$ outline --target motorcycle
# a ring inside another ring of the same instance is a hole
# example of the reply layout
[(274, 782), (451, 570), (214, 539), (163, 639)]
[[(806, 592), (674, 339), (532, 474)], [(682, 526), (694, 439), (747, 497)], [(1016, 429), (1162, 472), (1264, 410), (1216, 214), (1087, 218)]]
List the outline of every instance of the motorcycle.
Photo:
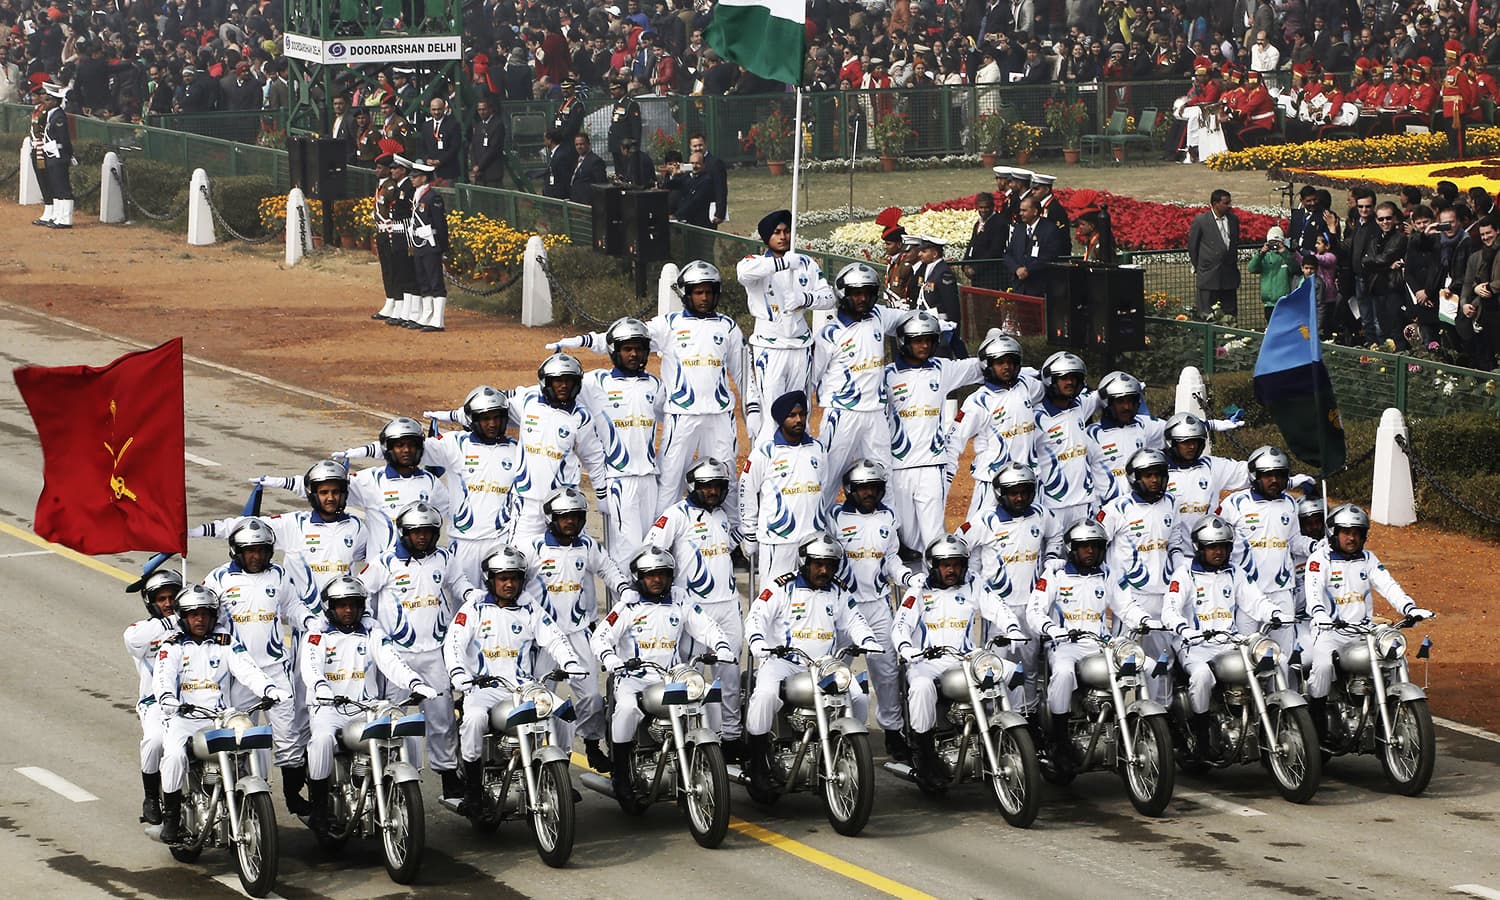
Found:
[[(937, 724), (933, 737), (937, 756), (957, 783), (984, 780), (1004, 820), (1014, 827), (1027, 828), (1035, 821), (1039, 807), (1040, 776), (1037, 752), (1026, 719), (1012, 709), (1006, 689), (1018, 687), (1025, 675), (1018, 669), (1007, 684), (1003, 682), (1003, 662), (991, 649), (979, 648), (966, 653), (949, 647), (932, 647), (922, 652), (928, 658), (952, 657), (961, 660), (961, 666), (947, 670), (940, 679)], [(888, 771), (905, 780), (918, 783), (911, 764), (891, 760), (883, 765)], [(907, 704), (907, 663), (901, 661), (898, 683), (904, 710)], [(1001, 638), (991, 641), (991, 645), (1002, 646), (1009, 642)]]
[[(634, 802), (621, 801), (621, 808), (635, 816), (660, 799), (674, 798), (686, 811), (690, 832), (700, 847), (717, 848), (727, 834), (729, 819), (728, 776), (718, 734), (707, 726), (704, 706), (720, 702), (720, 682), (709, 684), (693, 665), (681, 664), (668, 667), (636, 658), (626, 663), (626, 671), (650, 670), (661, 674), (665, 680), (646, 686), (638, 699), (645, 716), (638, 730), (630, 771), (635, 791)], [(586, 772), (580, 779), (590, 789), (614, 797), (610, 778)], [(608, 684), (607, 711), (612, 721), (615, 702), (615, 675)], [(707, 653), (693, 662), (712, 664), (717, 658)]]
[[(214, 722), (214, 727), (192, 735), (181, 813), (182, 841), (170, 846), (171, 855), (179, 862), (195, 863), (206, 846), (222, 847), (233, 851), (236, 871), (245, 893), (258, 898), (269, 894), (276, 879), (279, 861), (279, 841), (269, 784), (261, 771), (256, 751), (267, 750), (274, 744), (270, 725), (255, 726), (251, 716), (273, 704), (267, 699), (242, 710), (227, 708), (217, 712), (184, 704), (177, 711), (183, 717)], [(161, 825), (149, 826), (147, 834), (159, 841)]]
[(1305, 803), (1318, 791), (1321, 774), (1321, 755), (1316, 751), (1317, 736), (1305, 697), (1290, 688), (1278, 664), (1281, 648), (1266, 636), (1267, 627), (1255, 635), (1210, 630), (1184, 640), (1186, 644), (1199, 643), (1223, 646), (1225, 650), (1208, 663), (1215, 677), (1208, 713), (1211, 722), (1210, 741), (1220, 747), (1217, 755), (1201, 745), (1189, 725), (1192, 715), (1186, 678), (1178, 678), (1170, 706), (1179, 767), (1193, 775), (1234, 764), (1262, 762), (1270, 769), (1281, 795), (1292, 803)]
[[(394, 883), (412, 884), (421, 865), (425, 844), (425, 818), (419, 771), (404, 758), (405, 739), (425, 737), (425, 718), (422, 713), (404, 714), (412, 699), (398, 703), (381, 700), (368, 704), (345, 697), (336, 697), (331, 703), (340, 712), (364, 712), (363, 720), (356, 719), (339, 732), (329, 790), (330, 812), (327, 831), (315, 831), (318, 842), (325, 850), (339, 850), (351, 837), (380, 837), (386, 870)], [(310, 817), (300, 817), (308, 824)]]
[[(1052, 784), (1068, 785), (1079, 772), (1101, 769), (1118, 770), (1134, 807), (1143, 815), (1160, 816), (1170, 802), (1175, 782), (1172, 743), (1166, 709), (1146, 696), (1145, 653), (1140, 643), (1129, 635), (1112, 638), (1074, 629), (1053, 641), (1092, 641), (1100, 650), (1077, 661), (1078, 685), (1074, 692), (1068, 719), (1068, 747), (1054, 747), (1049, 740), (1041, 765), (1041, 776)], [(1052, 734), (1050, 708), (1044, 703), (1038, 705), (1044, 734)], [(1166, 673), (1166, 661), (1156, 662), (1161, 675)], [(1059, 754), (1068, 754), (1073, 760), (1060, 759)]]
[[(1378, 753), (1386, 776), (1399, 793), (1412, 797), (1423, 792), (1431, 779), (1436, 755), (1434, 728), (1424, 689), (1410, 681), (1405, 656), (1408, 641), (1401, 632), (1423, 620), (1407, 618), (1394, 625), (1366, 625), (1339, 622), (1328, 627), (1339, 633), (1362, 636), (1363, 640), (1346, 646), (1334, 656), (1335, 676), (1326, 704), (1327, 729), (1324, 750), (1333, 755)], [(1418, 652), (1419, 659), (1429, 659), (1431, 641), (1425, 639)]]
[[(511, 699), (497, 704), (489, 710), (489, 727), (483, 750), (483, 812), (468, 817), (475, 831), (492, 834), (503, 821), (527, 818), (539, 857), (550, 867), (563, 867), (571, 856), (576, 832), (576, 801), (569, 771), (570, 753), (552, 744), (553, 717), (570, 722), (576, 718), (572, 700), (560, 698), (544, 682), (566, 680), (567, 673), (557, 669), (542, 680), (518, 686), (499, 676), (484, 676), (473, 679), (476, 688), (498, 687), (511, 692)], [(443, 806), (458, 814), (460, 800), (446, 797), (440, 801)]]
[[(819, 660), (794, 647), (773, 648), (772, 653), (805, 664), (805, 670), (789, 677), (781, 686), (785, 701), (772, 732), (771, 764), (773, 779), (781, 785), (766, 797), (751, 789), (752, 800), (765, 804), (773, 803), (786, 793), (820, 789), (829, 822), (838, 833), (848, 836), (858, 835), (868, 822), (874, 802), (873, 759), (866, 725), (851, 717), (849, 691), (854, 675), (844, 657), (865, 652), (853, 646)], [(744, 765), (728, 766), (729, 777), (749, 787), (751, 782)], [(742, 695), (748, 697), (753, 691), (753, 671)]]

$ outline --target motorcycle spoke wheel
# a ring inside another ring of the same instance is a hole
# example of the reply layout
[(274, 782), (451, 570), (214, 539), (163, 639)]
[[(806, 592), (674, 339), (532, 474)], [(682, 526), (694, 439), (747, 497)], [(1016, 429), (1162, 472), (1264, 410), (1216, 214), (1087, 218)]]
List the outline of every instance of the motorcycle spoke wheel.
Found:
[(1431, 779), (1435, 763), (1435, 736), (1431, 713), (1425, 700), (1394, 701), (1390, 714), (1392, 733), (1382, 747), (1380, 753), (1382, 765), (1388, 778), (1399, 793), (1412, 797), (1423, 792)]
[(874, 772), (872, 755), (867, 734), (833, 734), (833, 771), (825, 774), (823, 781), (825, 807), (830, 823), (839, 834), (850, 836), (858, 835), (867, 823), (872, 811), (874, 798)]
[(1305, 803), (1317, 792), (1320, 783), (1322, 762), (1318, 748), (1316, 732), (1310, 713), (1304, 706), (1271, 711), (1271, 723), (1274, 730), (1268, 760), (1272, 774), (1284, 799), (1296, 803)]
[(729, 821), (729, 784), (721, 747), (711, 743), (691, 746), (687, 751), (690, 758), (688, 770), (689, 783), (682, 790), (683, 803), (688, 817), (690, 830), (696, 842), (706, 848), (714, 848), (720, 845), (727, 833)]
[(537, 796), (531, 799), (531, 813), (529, 819), (538, 853), (541, 859), (550, 867), (561, 867), (566, 864), (573, 848), (575, 833), (575, 810), (567, 760), (554, 760), (541, 765), (536, 774)]
[(278, 837), (273, 806), (269, 793), (246, 794), (239, 800), (240, 806), (239, 815), (242, 840), (235, 845), (235, 859), (237, 872), (244, 891), (252, 897), (261, 897), (270, 892), (276, 879), (279, 861)]
[(1131, 723), (1136, 761), (1132, 762), (1122, 759), (1127, 789), (1132, 803), (1139, 812), (1148, 816), (1161, 816), (1171, 800), (1175, 779), (1170, 731), (1163, 716), (1142, 717), (1134, 716)]
[(990, 790), (1002, 817), (1012, 826), (1022, 828), (1029, 827), (1036, 818), (1039, 808), (1041, 775), (1034, 744), (1030, 735), (1025, 728), (1005, 729), (995, 726), (991, 731), (991, 740), (996, 749), (996, 759), (988, 775)]
[(425, 847), (425, 818), (423, 802), (419, 782), (412, 781), (390, 784), (387, 789), (387, 807), (388, 819), (382, 831), (382, 843), (385, 866), (389, 876), (395, 883), (408, 884), (414, 881), (421, 865)]

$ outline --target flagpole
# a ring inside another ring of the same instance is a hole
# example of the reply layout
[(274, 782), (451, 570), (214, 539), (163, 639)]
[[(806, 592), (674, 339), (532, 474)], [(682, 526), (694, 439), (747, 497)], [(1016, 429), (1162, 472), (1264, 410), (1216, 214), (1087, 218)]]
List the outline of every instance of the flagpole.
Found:
[(800, 181), (801, 161), (803, 146), (802, 133), (803, 97), (802, 87), (799, 82), (795, 88), (794, 142), (791, 209), (792, 214), (789, 245), (792, 252), (796, 252), (796, 237), (798, 213), (798, 198)]

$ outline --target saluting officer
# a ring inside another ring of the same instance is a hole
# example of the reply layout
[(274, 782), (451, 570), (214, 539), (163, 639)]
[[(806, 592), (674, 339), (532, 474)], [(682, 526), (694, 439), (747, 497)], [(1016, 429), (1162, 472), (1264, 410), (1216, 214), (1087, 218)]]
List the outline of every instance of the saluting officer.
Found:
[[(377, 159), (377, 176), (381, 159), (386, 162), (388, 177), (378, 184), (375, 192), (373, 216), (376, 229), (376, 245), (387, 297), (386, 304), (374, 318), (383, 319), (387, 325), (408, 325), (416, 320), (420, 310), (415, 281), (415, 272), (406, 233), (414, 188), (409, 177), (411, 162), (397, 152), (388, 151)], [(398, 142), (382, 140), (386, 148), (396, 147)]]
[(448, 230), (445, 205), (441, 196), (430, 184), (436, 168), (426, 162), (414, 161), (411, 165), (411, 175), (415, 189), (412, 199), (412, 208), (407, 230), (407, 238), (412, 250), (412, 259), (416, 281), (415, 291), (420, 301), (420, 311), (412, 326), (426, 332), (440, 332), (444, 330), (444, 315), (446, 303), (446, 290), (443, 269), (443, 257), (449, 250)]

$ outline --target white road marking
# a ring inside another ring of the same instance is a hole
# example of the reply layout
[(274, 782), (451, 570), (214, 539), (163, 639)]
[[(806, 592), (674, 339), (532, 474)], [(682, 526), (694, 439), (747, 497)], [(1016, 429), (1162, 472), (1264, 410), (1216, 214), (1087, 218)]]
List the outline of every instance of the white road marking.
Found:
[[(244, 896), (249, 897), (250, 895), (245, 892), (237, 876), (225, 874), (227, 875), (214, 876), (214, 880), (226, 886)], [(267, 898), (274, 898), (274, 900), (285, 900), (279, 895), (273, 891), (263, 895)]]
[(95, 801), (98, 797), (47, 769), (38, 767), (19, 767), (13, 771), (41, 785), (75, 803)]
[(53, 552), (50, 550), (36, 550), (34, 551), (29, 551), (0, 554), (0, 559), (6, 559), (36, 556), (49, 555)]
[(1500, 744), (1500, 735), (1480, 728), (1444, 718), (1433, 716), (1434, 723), (1442, 727), (1485, 740)]
[(1487, 900), (1500, 900), (1500, 890), (1493, 889), (1479, 884), (1461, 884), (1450, 887), (1449, 891), (1460, 892)]
[(1178, 790), (1174, 792), (1174, 797), (1187, 800), (1200, 805), (1242, 817), (1255, 817), (1267, 815), (1264, 812), (1245, 806), (1226, 801), (1207, 793)]
[(191, 462), (204, 467), (220, 467), (221, 464), (201, 456), (185, 451), (184, 456), (187, 461)]

